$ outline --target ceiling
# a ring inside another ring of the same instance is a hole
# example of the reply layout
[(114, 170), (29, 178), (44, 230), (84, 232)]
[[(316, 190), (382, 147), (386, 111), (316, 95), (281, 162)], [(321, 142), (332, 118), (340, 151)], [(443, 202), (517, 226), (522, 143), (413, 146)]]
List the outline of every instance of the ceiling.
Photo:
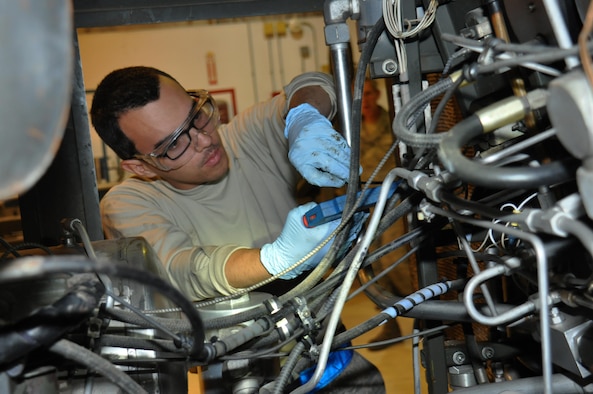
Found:
[(183, 0), (168, 1), (164, 0), (146, 0), (142, 1), (134, 0), (73, 0), (74, 18), (74, 24), (76, 28), (100, 27), (187, 21), (195, 20), (216, 19), (283, 14), (310, 12), (322, 12), (324, 0)]

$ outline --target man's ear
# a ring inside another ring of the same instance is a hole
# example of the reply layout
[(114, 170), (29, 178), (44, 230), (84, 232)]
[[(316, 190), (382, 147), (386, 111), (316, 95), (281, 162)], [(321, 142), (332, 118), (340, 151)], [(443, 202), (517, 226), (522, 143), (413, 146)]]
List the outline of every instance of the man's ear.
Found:
[(157, 175), (146, 163), (140, 160), (136, 159), (125, 159), (127, 160), (122, 160), (120, 164), (123, 170), (142, 177), (146, 177), (151, 178)]

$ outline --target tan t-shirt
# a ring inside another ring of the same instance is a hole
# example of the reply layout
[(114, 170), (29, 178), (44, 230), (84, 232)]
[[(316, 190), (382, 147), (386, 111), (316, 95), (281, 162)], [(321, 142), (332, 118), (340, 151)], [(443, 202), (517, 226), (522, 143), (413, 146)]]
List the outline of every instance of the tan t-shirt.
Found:
[(224, 268), (229, 256), (238, 248), (259, 247), (275, 240), (281, 231), (288, 212), (295, 206), (294, 189), (299, 175), (287, 159), (288, 146), (284, 133), (287, 98), (302, 86), (320, 85), (329, 93), (335, 108), (335, 95), (331, 78), (322, 73), (307, 73), (296, 78), (285, 88), (283, 93), (266, 102), (255, 105), (220, 127), (219, 133), (229, 156), (230, 171), (219, 183), (201, 185), (190, 190), (178, 190), (161, 180), (131, 178), (112, 188), (101, 200), (101, 210), (104, 230), (107, 238), (142, 236), (152, 246), (166, 269), (172, 283), (191, 299), (196, 300), (231, 294), (239, 290), (230, 286), (224, 275)]

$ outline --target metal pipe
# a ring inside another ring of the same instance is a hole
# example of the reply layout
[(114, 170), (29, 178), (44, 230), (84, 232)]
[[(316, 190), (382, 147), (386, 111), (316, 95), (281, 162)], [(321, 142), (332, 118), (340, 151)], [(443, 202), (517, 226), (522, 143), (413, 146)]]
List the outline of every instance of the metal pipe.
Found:
[[(545, 8), (556, 39), (560, 48), (567, 49), (573, 47), (573, 42), (568, 31), (564, 17), (557, 0), (544, 0)], [(577, 56), (570, 56), (565, 58), (566, 65), (570, 69), (577, 67), (580, 63)]]
[(339, 129), (351, 147), (352, 140), (352, 95), (351, 82), (352, 78), (350, 44), (350, 33), (349, 28), (345, 21), (350, 18), (356, 18), (358, 15), (358, 2), (349, 0), (326, 0), (324, 3), (325, 41), (330, 49), (330, 55), (332, 62), (332, 71), (334, 75), (338, 106), (339, 122)]
[(348, 45), (344, 43), (337, 43), (330, 46), (330, 52), (333, 62), (333, 71), (335, 80), (339, 119), (339, 129), (351, 147), (352, 135), (352, 124), (351, 120), (352, 114), (352, 107), (351, 74), (349, 64), (350, 51)]

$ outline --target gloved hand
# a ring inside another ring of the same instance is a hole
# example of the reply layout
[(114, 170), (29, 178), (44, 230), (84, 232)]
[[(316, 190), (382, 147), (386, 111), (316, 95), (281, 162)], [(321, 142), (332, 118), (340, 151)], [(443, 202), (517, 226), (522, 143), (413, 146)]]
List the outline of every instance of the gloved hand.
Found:
[[(304, 227), (303, 216), (306, 212), (314, 207), (317, 203), (311, 202), (292, 209), (289, 213), (283, 229), (279, 237), (273, 242), (262, 247), (260, 253), (260, 259), (265, 268), (270, 274), (274, 275), (293, 265), (318, 245), (336, 229), (340, 223), (339, 219), (311, 228)], [(331, 239), (322, 249), (309, 259), (291, 271), (281, 276), (282, 279), (291, 279), (296, 277), (303, 272), (311, 269), (316, 266), (327, 252), (333, 241)]]
[(289, 160), (293, 165), (309, 183), (322, 187), (340, 187), (344, 185), (349, 175), (350, 147), (342, 135), (332, 128), (330, 121), (311, 105), (305, 103), (291, 109), (288, 113), (286, 120), (285, 135), (288, 139), (289, 147)]

